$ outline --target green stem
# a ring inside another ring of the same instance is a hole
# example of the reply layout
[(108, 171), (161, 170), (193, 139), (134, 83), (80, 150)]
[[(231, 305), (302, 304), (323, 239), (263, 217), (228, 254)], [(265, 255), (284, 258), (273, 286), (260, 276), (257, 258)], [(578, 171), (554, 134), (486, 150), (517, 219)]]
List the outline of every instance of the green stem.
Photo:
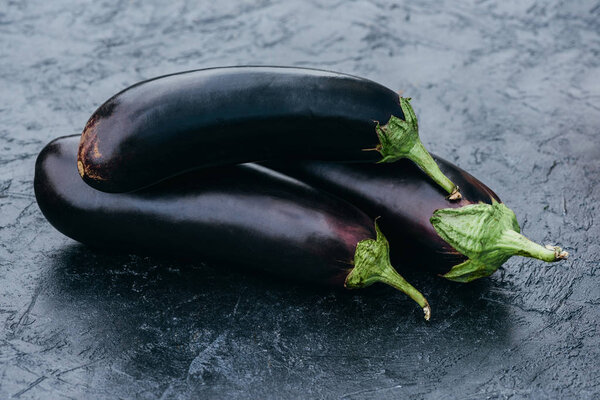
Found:
[(448, 200), (460, 200), (461, 196), (458, 187), (447, 177), (443, 173), (435, 161), (423, 145), (419, 137), (418, 130), (418, 122), (415, 114), (410, 104), (410, 98), (406, 98), (400, 97), (400, 106), (406, 119), (403, 120), (395, 116), (391, 116), (389, 121), (382, 127), (378, 122), (375, 129), (381, 143), (374, 149), (381, 153), (382, 158), (378, 163), (383, 163), (394, 162), (403, 158), (407, 158), (411, 160), (425, 172), (430, 178), (444, 189), (449, 194)]
[(376, 240), (370, 239), (363, 240), (357, 244), (354, 260), (354, 267), (345, 279), (345, 287), (351, 289), (363, 288), (371, 285), (377, 282), (381, 282), (389, 285), (397, 289), (406, 294), (421, 306), (424, 312), (426, 321), (430, 319), (431, 311), (429, 304), (423, 295), (400, 275), (391, 265), (389, 253), (389, 243), (378, 227), (377, 222), (375, 222), (375, 227), (377, 235)]
[(549, 262), (553, 262), (568, 258), (568, 253), (564, 251), (558, 246), (542, 246), (530, 240), (521, 234), (511, 230), (506, 230), (501, 238), (499, 242), (499, 246), (505, 246), (506, 249), (512, 251), (516, 255), (533, 258)]
[(460, 200), (462, 197), (459, 190), (459, 187), (456, 185), (440, 170), (438, 165), (432, 157), (427, 151), (422, 143), (419, 141), (415, 143), (411, 151), (405, 156), (419, 166), (428, 176), (448, 193), (449, 193), (448, 200)]
[(560, 247), (552, 246), (544, 247), (528, 239), (520, 233), (520, 229), (514, 212), (504, 205), (493, 200), (491, 205), (482, 203), (451, 209), (444, 209), (436, 210), (430, 220), (438, 234), (457, 251), (468, 257), (466, 261), (453, 267), (444, 277), (450, 280), (461, 282), (467, 282), (490, 275), (512, 256), (517, 255), (534, 258), (549, 262), (559, 261), (568, 257), (568, 253), (563, 251)]

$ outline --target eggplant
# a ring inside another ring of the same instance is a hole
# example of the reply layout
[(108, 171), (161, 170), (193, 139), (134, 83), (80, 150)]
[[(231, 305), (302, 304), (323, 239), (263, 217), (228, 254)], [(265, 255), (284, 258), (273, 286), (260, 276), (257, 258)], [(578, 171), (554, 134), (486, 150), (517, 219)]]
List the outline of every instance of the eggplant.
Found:
[(352, 289), (365, 287), (379, 281), (388, 284), (407, 294), (423, 308), (427, 320), (430, 315), (430, 307), (423, 295), (406, 281), (390, 264), (388, 242), (372, 219), (349, 203), (285, 176), (257, 165), (230, 166), (217, 169), (192, 171), (137, 192), (113, 194), (97, 191), (82, 181), (75, 167), (79, 139), (77, 135), (56, 139), (47, 145), (38, 156), (35, 167), (34, 190), (39, 207), (50, 223), (63, 234), (88, 245), (196, 257), (206, 261), (256, 270), (291, 279)]
[(457, 202), (448, 201), (439, 186), (433, 184), (413, 163), (403, 160), (393, 164), (343, 164), (313, 161), (290, 163), (269, 162), (261, 164), (351, 202), (373, 218), (380, 217), (380, 226), (386, 233), (392, 245), (392, 261), (413, 267), (419, 266), (453, 281), (466, 282), (491, 275), (511, 256), (518, 255), (535, 258), (550, 262), (566, 259), (569, 254), (557, 246), (541, 246), (522, 235), (514, 212), (504, 205), (492, 190), (464, 170), (441, 158), (434, 156), (435, 161), (445, 175), (461, 187), (462, 198)]
[(135, 84), (112, 97), (96, 110), (84, 128), (79, 146), (77, 166), (81, 176), (92, 187), (105, 192), (128, 192), (144, 187), (188, 170), (266, 160), (310, 159), (355, 162), (393, 162), (401, 158), (410, 158), (454, 199), (460, 199), (459, 188), (443, 175), (419, 139), (417, 121), (408, 99), (375, 82), (346, 74), (310, 69), (283, 67), (229, 67), (190, 71), (160, 77)]

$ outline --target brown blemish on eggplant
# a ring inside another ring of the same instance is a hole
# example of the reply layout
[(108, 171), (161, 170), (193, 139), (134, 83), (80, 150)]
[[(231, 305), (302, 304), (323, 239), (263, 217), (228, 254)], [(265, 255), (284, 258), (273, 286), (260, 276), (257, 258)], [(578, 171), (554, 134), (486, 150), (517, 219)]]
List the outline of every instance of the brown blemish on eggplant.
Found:
[(92, 153), (93, 157), (97, 159), (100, 159), (102, 156), (98, 148), (98, 144), (97, 137), (96, 137), (93, 144)]
[(108, 179), (103, 176), (97, 174), (92, 171), (88, 168), (89, 169), (85, 169), (84, 174), (82, 177), (89, 178), (96, 181), (105, 181)]
[(111, 98), (100, 107), (96, 111), (87, 122), (82, 134), (80, 144), (78, 151), (78, 170), (81, 176), (97, 180), (106, 180), (99, 170), (96, 166), (101, 163), (102, 155), (99, 149), (97, 133), (98, 125), (102, 119), (111, 116), (119, 102)]
[(95, 114), (87, 123), (82, 135), (78, 152), (78, 171), (82, 177), (86, 176), (91, 177), (94, 163), (89, 161), (99, 161), (101, 157), (101, 153), (99, 152), (96, 133), (97, 121)]
[(105, 181), (108, 179), (100, 173), (101, 169), (98, 162), (89, 162), (91, 158), (88, 158), (91, 153), (93, 159), (100, 162), (101, 154), (98, 150), (97, 137), (94, 136), (91, 140), (87, 141), (82, 137), (78, 153), (77, 167), (80, 175), (83, 178), (89, 178), (93, 180)]

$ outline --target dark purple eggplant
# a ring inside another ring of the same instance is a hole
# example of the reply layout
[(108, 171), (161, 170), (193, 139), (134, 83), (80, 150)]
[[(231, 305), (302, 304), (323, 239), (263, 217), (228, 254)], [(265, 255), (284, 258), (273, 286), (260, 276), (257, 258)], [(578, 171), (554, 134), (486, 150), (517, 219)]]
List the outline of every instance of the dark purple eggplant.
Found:
[(231, 67), (191, 71), (160, 77), (133, 85), (109, 99), (92, 115), (84, 128), (78, 154), (78, 169), (84, 180), (98, 190), (109, 192), (126, 192), (145, 187), (174, 175), (194, 169), (273, 159), (285, 160), (300, 159), (369, 162), (392, 162), (402, 158), (410, 158), (449, 194), (451, 199), (461, 198), (458, 189), (439, 169), (419, 140), (417, 120), (407, 98), (400, 98), (398, 94), (375, 82), (349, 75), (312, 69), (277, 67)]
[(312, 161), (308, 162), (285, 163), (269, 162), (263, 165), (309, 184), (346, 200), (357, 206), (372, 218), (380, 217), (380, 224), (392, 244), (392, 259), (396, 262), (402, 259), (402, 264), (423, 267), (454, 281), (465, 282), (490, 275), (512, 255), (528, 256), (550, 262), (567, 258), (568, 254), (555, 246), (541, 246), (522, 236), (514, 213), (502, 203), (496, 194), (484, 184), (465, 171), (445, 160), (434, 157), (443, 173), (460, 186), (462, 198), (459, 202), (451, 202), (444, 197), (445, 193), (428, 179), (416, 166), (405, 159), (393, 164), (343, 164)]
[(377, 282), (384, 282), (406, 293), (420, 305), (429, 319), (430, 309), (426, 299), (397, 273), (390, 263), (388, 242), (372, 219), (351, 204), (290, 178), (257, 165), (245, 165), (190, 172), (137, 192), (117, 194), (111, 194), (95, 190), (81, 180), (75, 167), (79, 135), (55, 139), (41, 151), (36, 163), (34, 186), (38, 205), (49, 222), (62, 233), (80, 242), (95, 246), (193, 256), (223, 265), (235, 265), (297, 280), (349, 288), (362, 288)]

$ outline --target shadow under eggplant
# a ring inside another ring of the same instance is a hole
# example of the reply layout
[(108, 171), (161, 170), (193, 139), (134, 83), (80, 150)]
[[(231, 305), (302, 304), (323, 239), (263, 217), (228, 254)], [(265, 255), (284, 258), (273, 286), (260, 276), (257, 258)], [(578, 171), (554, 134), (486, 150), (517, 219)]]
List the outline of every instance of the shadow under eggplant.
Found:
[(425, 323), (420, 309), (405, 295), (381, 284), (355, 291), (315, 287), (255, 274), (241, 273), (232, 268), (158, 256), (146, 256), (109, 252), (74, 243), (49, 255), (53, 261), (45, 282), (49, 317), (60, 321), (71, 337), (80, 337), (82, 347), (92, 344), (108, 359), (119, 364), (131, 375), (159, 380), (180, 378), (197, 391), (236, 390), (248, 383), (248, 371), (252, 371), (252, 382), (276, 379), (295, 385), (308, 383), (310, 373), (341, 376), (368, 374), (373, 370), (386, 371), (379, 379), (418, 381), (420, 376), (435, 375), (439, 365), (448, 357), (469, 357), (474, 351), (484, 354), (505, 348), (510, 338), (512, 316), (501, 291), (492, 291), (495, 281), (487, 279), (465, 285), (446, 281), (438, 277), (410, 274), (407, 278), (427, 296), (433, 309), (432, 320)]

